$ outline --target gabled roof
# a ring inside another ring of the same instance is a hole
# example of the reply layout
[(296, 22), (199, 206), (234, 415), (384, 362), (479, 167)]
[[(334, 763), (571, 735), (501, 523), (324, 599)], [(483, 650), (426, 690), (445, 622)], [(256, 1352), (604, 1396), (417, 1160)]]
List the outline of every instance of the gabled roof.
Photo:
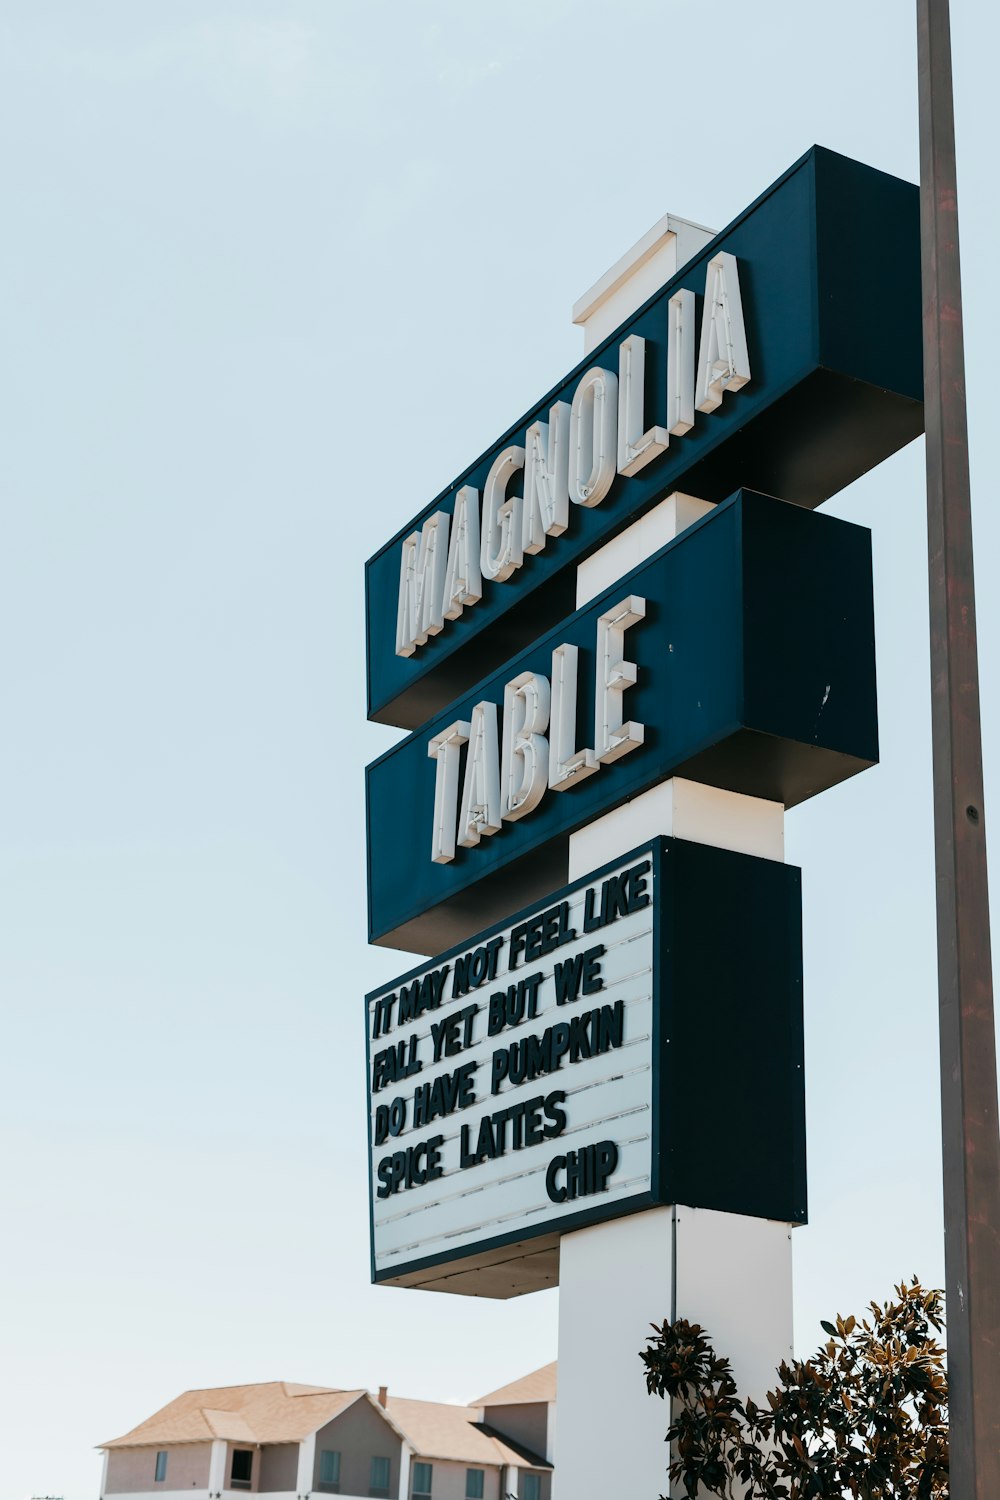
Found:
[(209, 1425), (215, 1437), (234, 1442), (255, 1442), (256, 1438), (245, 1418), (237, 1412), (202, 1408), (201, 1414)]
[[(365, 1391), (269, 1382), (257, 1384), (187, 1391), (125, 1435), (99, 1445), (107, 1449), (210, 1442), (215, 1439), (253, 1444), (300, 1442), (363, 1399), (413, 1450), (418, 1458), (449, 1460), (472, 1465), (550, 1468), (544, 1459), (492, 1427), (474, 1421), (469, 1407), (389, 1396), (385, 1409)], [(555, 1399), (555, 1364), (528, 1376), (474, 1405), (499, 1404), (500, 1395), (510, 1404)], [(506, 1396), (521, 1389), (522, 1395)], [(551, 1397), (538, 1393), (551, 1390)]]
[(523, 1377), (469, 1403), (470, 1407), (478, 1407), (555, 1402), (556, 1398), (557, 1376), (557, 1362), (553, 1361)]
[(209, 1442), (216, 1438), (239, 1442), (262, 1443), (298, 1442), (320, 1428), (368, 1393), (361, 1390), (345, 1391), (332, 1388), (280, 1382), (266, 1383), (187, 1391), (126, 1434), (99, 1446), (112, 1449), (171, 1443)]
[(523, 1467), (546, 1469), (550, 1467), (546, 1460), (489, 1427), (471, 1421), (468, 1407), (390, 1396), (387, 1401), (387, 1414), (402, 1433), (418, 1458), (447, 1460), (474, 1465)]

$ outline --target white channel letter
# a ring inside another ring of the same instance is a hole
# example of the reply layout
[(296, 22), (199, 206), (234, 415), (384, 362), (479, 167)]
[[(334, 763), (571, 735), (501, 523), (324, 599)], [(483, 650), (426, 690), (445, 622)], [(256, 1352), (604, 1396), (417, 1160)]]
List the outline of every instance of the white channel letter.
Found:
[(438, 634), (443, 628), (442, 606), (444, 578), (448, 548), (449, 518), (445, 512), (437, 512), (426, 520), (421, 531), (413, 533), (402, 542), (396, 637), (396, 654), (406, 657), (413, 655), (417, 646), (425, 644), (430, 634)]
[(695, 298), (693, 292), (682, 289), (670, 297), (668, 304), (667, 421), (669, 434), (681, 436), (694, 426), (694, 396)]
[(463, 721), (457, 721), (431, 739), (428, 744), (428, 756), (436, 761), (434, 806), (431, 857), (433, 862), (446, 863), (454, 860), (456, 847), (456, 825), (461, 747), (468, 742), (471, 732), (471, 725)]
[(645, 429), (645, 372), (646, 340), (638, 335), (630, 335), (619, 347), (619, 385), (617, 471), (626, 476), (634, 475), (669, 446), (669, 432), (660, 425)]
[(524, 467), (525, 453), (523, 448), (511, 446), (502, 450), (492, 464), (484, 487), (481, 549), (481, 569), (483, 575), (496, 581), (507, 580), (522, 564), (522, 497), (506, 495), (512, 476)]
[(578, 666), (579, 649), (576, 645), (565, 643), (552, 650), (549, 786), (552, 791), (562, 791), (586, 778), (601, 768), (593, 749), (576, 749)]
[(624, 632), (645, 617), (647, 601), (637, 596), (628, 596), (617, 605), (599, 616), (597, 624), (597, 650), (595, 716), (595, 748), (597, 759), (603, 764), (608, 764), (642, 745), (644, 740), (644, 725), (623, 719), (623, 693), (636, 682), (638, 669), (634, 663), (624, 659)]
[(719, 407), (725, 393), (740, 390), (751, 378), (736, 256), (721, 251), (708, 262), (695, 405), (700, 412), (711, 412)]
[(482, 581), (480, 563), (479, 495), (475, 487), (463, 486), (456, 495), (443, 591), (443, 617), (452, 621), (460, 617), (465, 606), (473, 604), (482, 598)]
[(541, 800), (547, 788), (548, 764), (548, 741), (545, 735), (549, 720), (550, 684), (545, 676), (525, 671), (506, 684), (504, 698), (501, 779), (503, 820), (515, 821), (533, 810)]
[(547, 536), (559, 536), (567, 530), (569, 489), (568, 489), (570, 406), (564, 402), (558, 402), (551, 408), (548, 423), (537, 421), (527, 430), (525, 441), (525, 468), (523, 510), (523, 552), (534, 555), (544, 550)]
[(458, 844), (463, 847), (476, 847), (482, 835), (495, 834), (501, 826), (499, 765), (496, 704), (483, 700), (474, 707), (471, 721), (462, 798), (458, 824)]
[(568, 482), (570, 499), (576, 504), (589, 508), (597, 506), (608, 494), (616, 474), (616, 457), (618, 380), (615, 374), (600, 367), (593, 367), (583, 375), (575, 391), (571, 408), (569, 473)]

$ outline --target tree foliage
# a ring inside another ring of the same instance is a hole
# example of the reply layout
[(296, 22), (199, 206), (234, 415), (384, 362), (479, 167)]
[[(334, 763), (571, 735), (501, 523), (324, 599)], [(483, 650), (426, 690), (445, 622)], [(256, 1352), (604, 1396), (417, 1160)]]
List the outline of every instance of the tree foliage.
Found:
[(933, 1335), (944, 1330), (943, 1293), (924, 1290), (916, 1279), (895, 1287), (895, 1300), (870, 1306), (870, 1317), (858, 1321), (854, 1316), (821, 1323), (828, 1339), (809, 1360), (780, 1364), (776, 1388), (768, 1392), (763, 1407), (739, 1397), (729, 1360), (717, 1356), (703, 1327), (682, 1320), (657, 1326), (641, 1352), (649, 1392), (672, 1400), (669, 1475), (675, 1494), (719, 1496), (731, 1500), (937, 1500), (948, 1497), (948, 1396), (944, 1349)]

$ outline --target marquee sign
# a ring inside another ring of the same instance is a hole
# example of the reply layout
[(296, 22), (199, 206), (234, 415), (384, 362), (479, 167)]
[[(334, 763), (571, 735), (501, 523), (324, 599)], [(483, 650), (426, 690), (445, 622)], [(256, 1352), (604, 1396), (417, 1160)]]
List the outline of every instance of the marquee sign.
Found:
[(673, 774), (792, 806), (876, 762), (878, 756), (870, 541), (867, 529), (743, 490), (715, 508), (649, 559), (367, 768), (370, 940), (428, 954), (461, 940), (481, 925), (565, 882), (569, 834), (584, 823)]
[[(368, 561), (366, 573), (369, 717), (414, 731), (367, 767), (369, 940), (436, 956), (366, 997), (369, 1172), (373, 1280), (503, 1298), (558, 1282), (560, 1236), (584, 1226), (671, 1202), (793, 1224), (806, 1220), (800, 872), (780, 863), (662, 836), (620, 857), (621, 820), (592, 833), (611, 863), (566, 886), (571, 835), (674, 775), (790, 808), (878, 761), (870, 533), (815, 508), (923, 430), (918, 189), (814, 147)], [(614, 550), (602, 548), (669, 495), (678, 497)], [(648, 557), (664, 518), (691, 522)], [(593, 598), (590, 585), (643, 558)]]
[(676, 1202), (799, 1223), (806, 1217), (799, 871), (788, 866), (670, 839), (658, 839), (367, 996), (369, 1126), (373, 1280), (504, 1297), (555, 1282), (558, 1233), (653, 1205)]
[(742, 484), (811, 508), (914, 438), (923, 429), (918, 206), (917, 188), (819, 147), (812, 149), (376, 554), (366, 568), (369, 717), (414, 728), (573, 609), (576, 563), (671, 490), (680, 490), (717, 503)]

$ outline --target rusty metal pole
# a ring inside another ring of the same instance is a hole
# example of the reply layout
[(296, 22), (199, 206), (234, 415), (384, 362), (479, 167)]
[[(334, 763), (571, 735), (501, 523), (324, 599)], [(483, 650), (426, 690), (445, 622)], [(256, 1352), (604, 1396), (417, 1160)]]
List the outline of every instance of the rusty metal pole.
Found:
[(916, 0), (918, 32), (927, 486), (944, 1199), (951, 1431), (951, 1500), (1000, 1500), (1000, 1145), (990, 939), (958, 227), (949, 0)]

